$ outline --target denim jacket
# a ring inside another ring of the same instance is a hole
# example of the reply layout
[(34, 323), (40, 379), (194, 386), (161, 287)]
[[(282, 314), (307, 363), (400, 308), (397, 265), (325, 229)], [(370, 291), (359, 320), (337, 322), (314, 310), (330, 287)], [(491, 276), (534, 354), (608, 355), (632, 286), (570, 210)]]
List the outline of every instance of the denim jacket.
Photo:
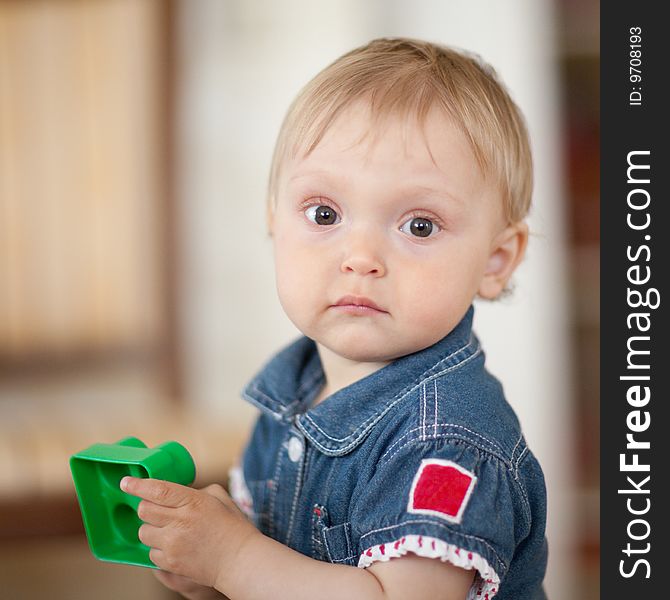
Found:
[(242, 395), (261, 411), (231, 490), (239, 505), (246, 506), (257, 527), (267, 535), (304, 554), (323, 561), (361, 567), (409, 553), (436, 558), (477, 572), (468, 599), (537, 600), (545, 598), (542, 586), (547, 557), (545, 534), (546, 498), (542, 469), (526, 444), (515, 413), (505, 399), (500, 383), (486, 371), (484, 354), (472, 330), (472, 306), (456, 328), (433, 346), (403, 357), (330, 396), (316, 406), (310, 407), (325, 380), (315, 343), (304, 336), (277, 354), (246, 387)]

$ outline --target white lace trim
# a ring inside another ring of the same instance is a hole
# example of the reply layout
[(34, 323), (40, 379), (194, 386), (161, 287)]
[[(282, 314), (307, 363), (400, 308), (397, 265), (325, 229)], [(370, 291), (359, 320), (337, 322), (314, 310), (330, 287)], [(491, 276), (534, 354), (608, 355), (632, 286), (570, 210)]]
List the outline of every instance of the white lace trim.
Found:
[(239, 464), (229, 469), (229, 485), (230, 495), (240, 510), (250, 518), (253, 514), (253, 500), (245, 481), (243, 471)]
[(477, 569), (477, 575), (468, 593), (466, 600), (491, 600), (496, 594), (499, 587), (500, 579), (498, 575), (485, 559), (476, 553), (431, 537), (416, 535), (408, 535), (391, 543), (376, 545), (364, 551), (359, 560), (358, 567), (365, 568), (378, 561), (387, 561), (394, 558), (403, 556), (410, 552), (422, 557), (435, 558), (449, 562), (455, 566), (466, 569)]

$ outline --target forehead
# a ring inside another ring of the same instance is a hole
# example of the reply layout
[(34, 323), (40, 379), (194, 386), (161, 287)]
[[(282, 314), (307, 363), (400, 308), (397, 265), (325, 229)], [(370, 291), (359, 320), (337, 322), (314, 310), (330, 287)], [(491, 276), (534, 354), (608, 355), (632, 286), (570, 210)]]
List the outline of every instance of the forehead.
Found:
[(304, 146), (297, 151), (296, 156), (287, 160), (286, 169), (287, 179), (292, 180), (331, 173), (345, 177), (364, 171), (372, 175), (376, 173), (392, 180), (409, 179), (418, 184), (425, 183), (433, 187), (443, 186), (464, 199), (481, 193), (487, 183), (466, 136), (446, 112), (435, 106), (430, 108), (423, 119), (411, 111), (372, 115), (369, 102), (357, 101), (346, 108), (328, 127), (320, 140), (309, 153)]

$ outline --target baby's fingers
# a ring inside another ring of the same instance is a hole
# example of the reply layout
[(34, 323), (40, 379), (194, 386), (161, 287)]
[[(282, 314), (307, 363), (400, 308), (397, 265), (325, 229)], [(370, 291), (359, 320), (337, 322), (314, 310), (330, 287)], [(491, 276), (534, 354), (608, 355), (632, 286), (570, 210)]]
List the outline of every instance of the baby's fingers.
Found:
[(127, 493), (150, 501), (161, 506), (177, 508), (186, 504), (193, 499), (194, 490), (178, 484), (160, 480), (138, 478), (127, 476), (122, 478), (120, 485), (121, 489)]
[(138, 506), (137, 512), (138, 516), (143, 522), (160, 527), (163, 527), (169, 524), (173, 520), (170, 516), (170, 509), (160, 506), (146, 500), (142, 500)]
[(138, 530), (138, 537), (141, 542), (153, 549), (159, 549), (163, 545), (162, 532), (161, 528), (144, 523)]
[(150, 560), (160, 569), (164, 571), (170, 571), (171, 568), (173, 568), (172, 564), (168, 564), (167, 558), (164, 552), (158, 548), (153, 548), (153, 546), (150, 550), (149, 555)]

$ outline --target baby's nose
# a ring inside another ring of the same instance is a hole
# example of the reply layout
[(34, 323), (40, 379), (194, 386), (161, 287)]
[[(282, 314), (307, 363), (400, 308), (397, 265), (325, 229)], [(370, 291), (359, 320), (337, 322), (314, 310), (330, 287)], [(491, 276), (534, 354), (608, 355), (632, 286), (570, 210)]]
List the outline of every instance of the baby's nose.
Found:
[(341, 266), (341, 271), (345, 273), (355, 273), (361, 275), (369, 275), (380, 277), (384, 275), (386, 271), (385, 263), (383, 255), (383, 245), (374, 233), (363, 229), (361, 229), (348, 236), (345, 242), (345, 251)]

